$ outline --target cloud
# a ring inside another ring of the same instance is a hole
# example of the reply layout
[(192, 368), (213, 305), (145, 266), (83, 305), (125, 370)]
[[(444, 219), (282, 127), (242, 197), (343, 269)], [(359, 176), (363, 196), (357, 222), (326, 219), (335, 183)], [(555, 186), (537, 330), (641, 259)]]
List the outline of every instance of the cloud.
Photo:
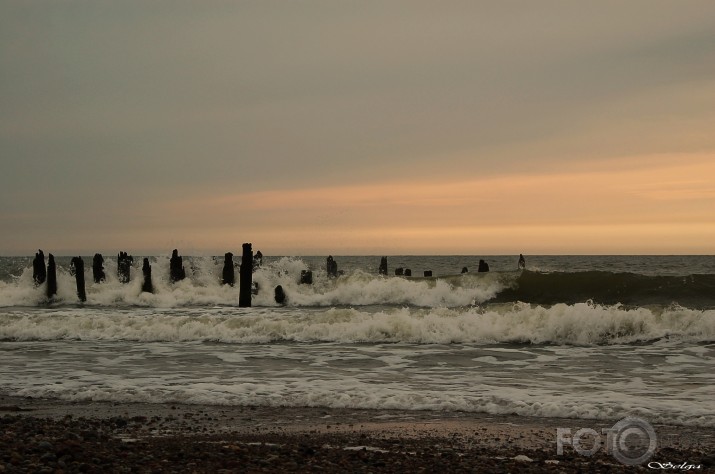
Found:
[[(200, 246), (203, 229), (241, 228), (272, 235), (281, 224), (293, 230), (338, 226), (365, 232), (360, 245), (373, 249), (386, 241), (371, 241), (366, 229), (392, 227), (398, 229), (449, 228), (469, 222), (538, 225), (570, 217), (575, 225), (608, 225), (613, 219), (696, 220), (711, 196), (708, 185), (686, 175), (678, 181), (637, 181), (628, 191), (617, 166), (603, 173), (571, 174), (574, 163), (590, 168), (620, 157), (685, 156), (712, 153), (715, 148), (711, 125), (715, 119), (715, 36), (711, 23), (715, 8), (713, 2), (607, 1), (584, 4), (549, 0), (541, 2), (365, 2), (359, 6), (329, 1), (305, 2), (102, 2), (90, 4), (9, 1), (0, 3), (0, 198), (6, 235), (0, 247), (18, 249), (37, 227), (72, 236), (88, 227), (150, 246), (162, 239), (160, 229), (195, 234)], [(622, 196), (631, 217), (618, 217), (600, 193)]]

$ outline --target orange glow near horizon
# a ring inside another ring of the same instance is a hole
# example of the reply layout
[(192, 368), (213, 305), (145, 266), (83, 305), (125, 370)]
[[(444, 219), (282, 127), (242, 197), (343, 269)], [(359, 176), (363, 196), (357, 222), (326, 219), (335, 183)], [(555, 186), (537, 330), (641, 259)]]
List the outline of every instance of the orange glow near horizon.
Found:
[(164, 224), (188, 242), (197, 242), (201, 248), (233, 248), (245, 241), (251, 241), (266, 254), (396, 254), (627, 253), (712, 253), (715, 236), (715, 185), (710, 178), (715, 175), (715, 157), (711, 155), (684, 155), (613, 161), (609, 167), (580, 165), (557, 172), (438, 181), (399, 181), (371, 184), (230, 194), (217, 197), (199, 197), (166, 203), (155, 214), (169, 217)]
[[(51, 240), (55, 254), (76, 253), (76, 249), (100, 250), (123, 249), (155, 255), (179, 247), (185, 255), (221, 254), (226, 251), (239, 251), (242, 242), (251, 242), (266, 255), (324, 255), (471, 254), (715, 254), (715, 154), (640, 157), (587, 163), (578, 162), (568, 167), (536, 174), (508, 174), (470, 178), (401, 180), (306, 189), (285, 189), (217, 195), (215, 188), (181, 198), (153, 203), (139, 209), (123, 209), (115, 220), (133, 223), (130, 227), (95, 228), (90, 219), (76, 225), (76, 235), (58, 235)], [(22, 249), (25, 243), (18, 241), (15, 246)]]

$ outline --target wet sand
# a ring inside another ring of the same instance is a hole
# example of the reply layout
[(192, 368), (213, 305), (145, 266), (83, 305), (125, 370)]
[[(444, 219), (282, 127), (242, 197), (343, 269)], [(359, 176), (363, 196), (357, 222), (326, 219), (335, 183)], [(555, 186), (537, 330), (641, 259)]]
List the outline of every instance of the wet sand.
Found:
[[(648, 469), (647, 464), (639, 467), (626, 466), (601, 450), (591, 457), (580, 455), (567, 445), (562, 456), (557, 454), (556, 428), (570, 428), (574, 434), (579, 428), (608, 429), (618, 420), (588, 420), (535, 418), (452, 412), (271, 407), (239, 407), (93, 402), (79, 403), (0, 396), (0, 472), (220, 472), (425, 472), (628, 472)], [(715, 471), (715, 430), (708, 428), (654, 425), (659, 445), (650, 462), (692, 465), (695, 472)]]

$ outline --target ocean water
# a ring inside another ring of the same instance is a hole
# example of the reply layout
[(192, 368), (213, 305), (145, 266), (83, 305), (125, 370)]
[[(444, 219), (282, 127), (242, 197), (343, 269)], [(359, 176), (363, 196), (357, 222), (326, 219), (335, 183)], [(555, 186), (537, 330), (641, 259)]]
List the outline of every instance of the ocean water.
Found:
[[(118, 281), (116, 258), (105, 256), (106, 281), (97, 285), (92, 278), (91, 257), (84, 257), (87, 301), (80, 303), (67, 257), (58, 258), (58, 294), (48, 301), (44, 285), (33, 284), (31, 257), (0, 257), (0, 392), (8, 395), (76, 400), (235, 405), (338, 407), (373, 409), (438, 410), (611, 420), (634, 414), (652, 422), (715, 427), (715, 256), (527, 256), (527, 270), (517, 270), (517, 256), (388, 256), (388, 276), (378, 276), (379, 257), (335, 257), (341, 276), (328, 279), (324, 257), (266, 257), (252, 277), (259, 287), (250, 308), (238, 308), (239, 288), (220, 285), (223, 257), (184, 257), (187, 280), (169, 282), (169, 254), (151, 257), (154, 294), (141, 293), (141, 258), (136, 256), (129, 284)], [(287, 304), (276, 304), (273, 289), (279, 284), (286, 290)], [(299, 284), (302, 270), (313, 270), (313, 285)], [(396, 267), (411, 268), (414, 278), (393, 276)], [(475, 273), (480, 257), (489, 262), (490, 273)], [(433, 271), (433, 278), (421, 277), (426, 269)]]

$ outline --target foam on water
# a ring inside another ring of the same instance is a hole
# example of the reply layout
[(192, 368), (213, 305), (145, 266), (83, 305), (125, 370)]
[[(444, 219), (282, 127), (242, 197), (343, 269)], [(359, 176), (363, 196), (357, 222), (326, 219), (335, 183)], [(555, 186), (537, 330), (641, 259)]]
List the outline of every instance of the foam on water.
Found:
[(666, 338), (692, 342), (715, 342), (715, 310), (694, 310), (678, 307), (625, 309), (619, 306), (605, 306), (580, 303), (573, 305), (560, 304), (549, 307), (516, 304), (482, 309), (477, 307), (428, 309), (407, 307), (372, 311), (350, 308), (311, 309), (227, 308), (118, 310), (112, 309), (59, 308), (51, 311), (13, 310), (0, 313), (0, 340), (117, 340), (140, 341), (212, 341), (226, 343), (258, 343), (288, 341), (356, 343), (406, 342), (419, 344), (470, 343), (488, 344), (497, 343), (568, 344), (579, 345), (636, 343)]
[[(671, 341), (658, 346), (617, 347), (605, 353), (599, 348), (539, 347), (515, 346), (507, 352), (498, 347), (439, 345), (419, 348), (409, 344), (371, 346), (322, 344), (239, 346), (230, 352), (220, 345), (162, 343), (117, 345), (113, 343), (14, 343), (13, 350), (6, 352), (5, 362), (9, 370), (0, 371), (0, 383), (10, 395), (57, 398), (75, 401), (99, 400), (108, 401), (226, 405), (295, 406), (378, 409), (463, 411), (543, 417), (568, 417), (588, 419), (616, 419), (635, 414), (655, 423), (692, 424), (715, 427), (715, 413), (711, 401), (715, 393), (710, 374), (715, 347), (699, 346), (707, 352), (688, 361), (692, 369), (684, 371), (676, 357), (683, 347)], [(655, 354), (674, 356), (650, 371), (642, 369)], [(53, 351), (52, 358), (44, 357), (48, 349)]]

